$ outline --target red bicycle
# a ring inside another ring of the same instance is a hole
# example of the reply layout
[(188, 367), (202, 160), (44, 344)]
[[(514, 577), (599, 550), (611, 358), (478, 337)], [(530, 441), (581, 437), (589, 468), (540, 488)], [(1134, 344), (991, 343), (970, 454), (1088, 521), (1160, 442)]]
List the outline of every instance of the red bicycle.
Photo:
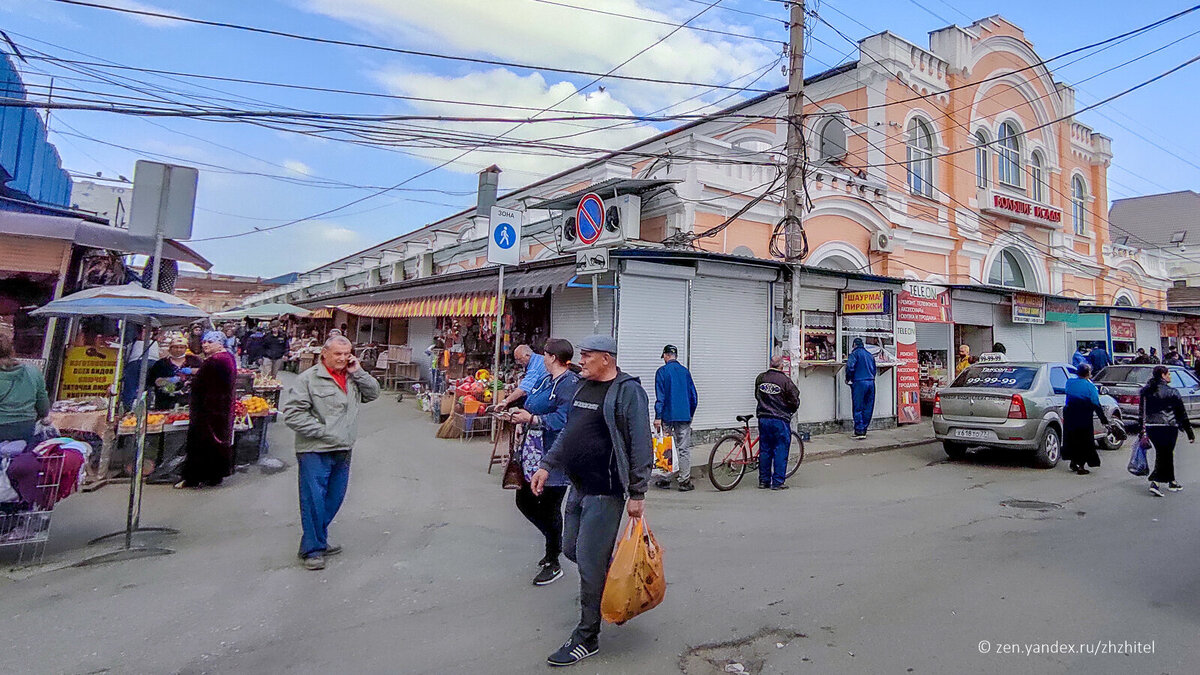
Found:
[[(754, 415), (736, 416), (736, 420), (743, 423), (743, 430), (725, 435), (715, 445), (711, 451), (708, 464), (710, 481), (718, 491), (727, 491), (733, 489), (739, 484), (747, 470), (757, 471), (759, 458), (758, 437), (751, 434), (750, 423)], [(809, 435), (791, 429), (791, 441), (789, 448), (785, 474), (785, 478), (791, 478), (797, 471), (803, 459), (804, 451), (804, 442)]]

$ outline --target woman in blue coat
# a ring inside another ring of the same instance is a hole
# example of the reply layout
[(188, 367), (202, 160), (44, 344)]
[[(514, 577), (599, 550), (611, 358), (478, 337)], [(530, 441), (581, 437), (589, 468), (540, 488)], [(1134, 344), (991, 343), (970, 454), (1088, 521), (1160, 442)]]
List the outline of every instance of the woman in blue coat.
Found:
[(1083, 476), (1091, 472), (1084, 465), (1097, 467), (1101, 464), (1094, 437), (1093, 414), (1098, 415), (1102, 423), (1108, 425), (1108, 420), (1099, 399), (1099, 391), (1091, 381), (1092, 371), (1091, 365), (1086, 363), (1079, 366), (1076, 371), (1077, 377), (1068, 380), (1066, 387), (1066, 401), (1063, 412), (1064, 429), (1063, 434), (1063, 454), (1070, 462), (1070, 468), (1078, 474)]
[(516, 504), (521, 513), (545, 536), (545, 557), (538, 563), (541, 569), (533, 581), (534, 585), (548, 585), (563, 575), (559, 560), (562, 542), (563, 519), (561, 506), (569, 484), (568, 478), (560, 471), (551, 474), (541, 495), (536, 495), (531, 491), (530, 481), (533, 473), (537, 471), (544, 452), (550, 448), (563, 428), (579, 384), (579, 377), (572, 369), (571, 361), (574, 355), (574, 347), (568, 340), (550, 339), (545, 343), (543, 358), (548, 373), (526, 398), (523, 409), (513, 412), (513, 421), (526, 425), (529, 431), (527, 439), (520, 449), (524, 480), (516, 495)]

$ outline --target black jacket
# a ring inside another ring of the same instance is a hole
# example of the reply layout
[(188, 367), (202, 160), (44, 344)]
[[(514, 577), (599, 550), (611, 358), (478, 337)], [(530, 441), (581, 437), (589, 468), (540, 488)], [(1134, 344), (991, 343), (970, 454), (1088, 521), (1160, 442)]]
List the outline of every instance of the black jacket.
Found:
[(800, 392), (794, 382), (782, 371), (771, 369), (760, 374), (757, 378), (755, 384), (755, 395), (757, 402), (757, 415), (760, 419), (764, 418), (790, 421), (800, 404)]
[(264, 358), (273, 359), (283, 358), (287, 352), (287, 339), (285, 334), (276, 335), (272, 332), (268, 332), (264, 334), (262, 345), (262, 354)]
[(1144, 431), (1146, 426), (1177, 426), (1184, 431), (1190, 440), (1194, 440), (1194, 434), (1181, 397), (1172, 386), (1157, 381), (1153, 381), (1140, 389), (1139, 422), (1139, 431)]
[[(644, 499), (654, 461), (650, 426), (648, 397), (639, 380), (620, 370), (604, 399), (603, 412), (610, 434), (619, 475), (629, 498), (635, 500)], [(564, 455), (571, 451), (563, 446), (566, 434), (560, 433), (540, 463), (540, 467), (552, 473), (566, 466)]]

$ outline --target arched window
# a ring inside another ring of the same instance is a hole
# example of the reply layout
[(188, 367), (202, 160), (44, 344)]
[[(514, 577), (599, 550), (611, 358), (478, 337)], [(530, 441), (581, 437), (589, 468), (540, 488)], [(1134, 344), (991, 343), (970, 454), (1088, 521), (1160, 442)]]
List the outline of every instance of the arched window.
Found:
[(840, 160), (845, 157), (847, 150), (847, 136), (848, 130), (844, 121), (839, 117), (833, 117), (822, 125), (819, 137), (819, 155), (821, 160), (826, 162)]
[(1045, 202), (1045, 170), (1044, 161), (1040, 152), (1035, 151), (1031, 154), (1030, 165), (1031, 189), (1031, 197), (1034, 201), (1041, 202)]
[(863, 271), (859, 265), (849, 258), (843, 255), (837, 254), (832, 254), (827, 256), (813, 266), (818, 268), (848, 272), (859, 272)]
[(1115, 306), (1122, 307), (1133, 307), (1134, 303), (1128, 295), (1124, 294), (1121, 294), (1116, 297), (1115, 302)]
[(1071, 204), (1072, 218), (1074, 230), (1075, 234), (1081, 235), (1086, 233), (1085, 218), (1085, 206), (1087, 198), (1087, 191), (1083, 179), (1077, 175), (1072, 178)]
[(988, 284), (1025, 289), (1029, 289), (1029, 277), (1026, 266), (1022, 262), (1025, 258), (1024, 254), (1009, 248), (1002, 250), (993, 263), (989, 272)]
[(988, 140), (987, 135), (981, 130), (975, 134), (976, 154), (976, 166), (977, 186), (981, 188), (987, 188), (989, 184), (990, 163), (988, 147), (987, 148)]
[(908, 180), (911, 193), (927, 197), (933, 197), (933, 135), (928, 125), (920, 119), (913, 119), (908, 125), (907, 158)]
[(998, 180), (1005, 184), (1019, 187), (1021, 183), (1021, 158), (1018, 132), (1015, 126), (1010, 122), (1005, 122), (1000, 125), (998, 140)]

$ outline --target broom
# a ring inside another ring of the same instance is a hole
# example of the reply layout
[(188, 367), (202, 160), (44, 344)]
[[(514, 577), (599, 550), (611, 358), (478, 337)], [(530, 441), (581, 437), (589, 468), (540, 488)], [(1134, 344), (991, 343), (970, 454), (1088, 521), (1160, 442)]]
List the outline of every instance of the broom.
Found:
[(440, 426), (435, 434), (436, 438), (443, 439), (454, 439), (461, 438), (463, 429), (456, 423), (455, 417), (452, 413)]

